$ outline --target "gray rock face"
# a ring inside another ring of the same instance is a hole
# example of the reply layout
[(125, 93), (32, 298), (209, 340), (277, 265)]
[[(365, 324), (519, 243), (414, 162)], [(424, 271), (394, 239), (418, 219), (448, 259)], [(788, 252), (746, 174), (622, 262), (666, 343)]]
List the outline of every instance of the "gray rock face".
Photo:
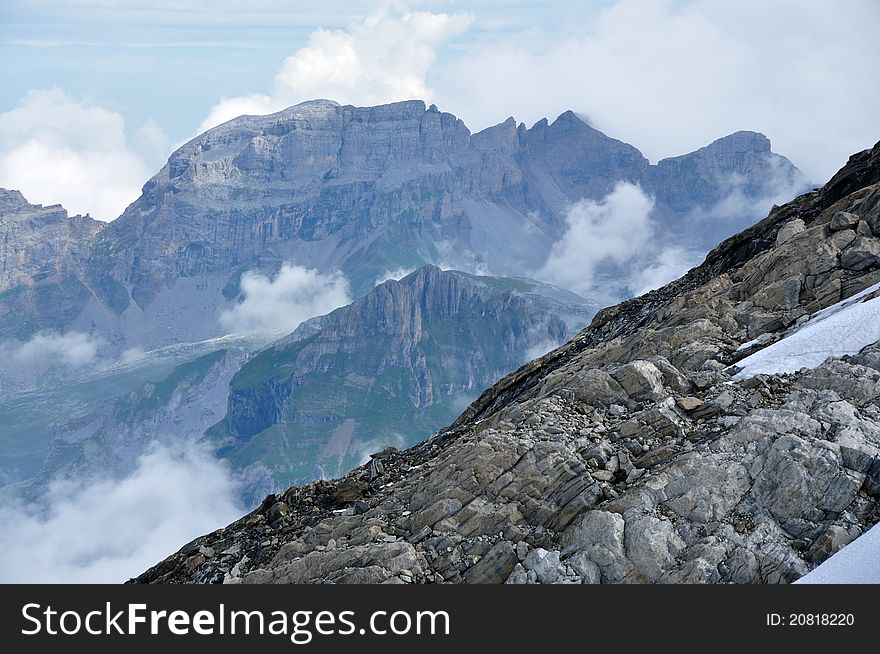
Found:
[(777, 235), (776, 244), (781, 245), (790, 240), (795, 236), (803, 232), (805, 228), (804, 221), (796, 217), (795, 219), (788, 222), (780, 228)]
[[(747, 203), (765, 197), (765, 208), (780, 189), (789, 188), (793, 194), (807, 188), (800, 173), (785, 160), (772, 155), (770, 141), (763, 134), (747, 131), (739, 131), (724, 137), (690, 154), (661, 160), (649, 173), (651, 180), (650, 187), (658, 201), (677, 213), (689, 216), (685, 221), (687, 228), (697, 231), (709, 247), (749, 225), (734, 218), (730, 229), (724, 225), (725, 220), (701, 220), (693, 216), (729, 197), (733, 190), (747, 201), (738, 205), (736, 213), (748, 213)], [(666, 229), (672, 229), (683, 242), (688, 242), (687, 234), (673, 223), (681, 221), (672, 215), (664, 219)], [(693, 197), (700, 197), (697, 206), (693, 202)]]
[(880, 263), (880, 244), (873, 238), (867, 239), (860, 237), (856, 237), (841, 257), (841, 266), (848, 270), (859, 271), (877, 267)]
[[(730, 179), (746, 180), (745, 197), (762, 198), (776, 186), (775, 173), (797, 178), (797, 170), (785, 159), (771, 152), (765, 136), (741, 131), (689, 155), (651, 165), (636, 148), (601, 134), (571, 112), (527, 128), (511, 119), (473, 135), (455, 116), (414, 100), (376, 107), (352, 107), (321, 100), (301, 104), (269, 116), (238, 118), (212, 129), (181, 147), (143, 188), (143, 195), (101, 233), (81, 235), (84, 254), (75, 270), (86, 286), (65, 299), (71, 310), (52, 319), (62, 328), (73, 324), (83, 332), (96, 327), (110, 340), (147, 348), (219, 335), (218, 315), (239, 295), (241, 274), (249, 269), (272, 274), (286, 261), (322, 271), (341, 270), (351, 282), (355, 297), (365, 294), (385, 271), (431, 263), (468, 270), (483, 266), (494, 274), (518, 276), (542, 267), (554, 242), (564, 234), (566, 211), (578, 199), (601, 199), (620, 181), (637, 183), (657, 198), (655, 213), (669, 241), (707, 251), (718, 239), (759, 217), (745, 212), (740, 223), (726, 221), (720, 236), (707, 224), (695, 230), (691, 213), (707, 210), (731, 192)], [(0, 318), (0, 331), (12, 329), (13, 320)], [(165, 315), (181, 316), (169, 326)]]
[(863, 200), (858, 207), (860, 216), (867, 224), (872, 231), (874, 235), (880, 234), (880, 189), (875, 189), (872, 193)]
[(0, 337), (25, 337), (40, 329), (57, 327), (68, 323), (75, 318), (90, 294), (80, 276), (82, 258), (89, 242), (105, 225), (86, 216), (71, 216), (59, 205), (46, 206), (29, 204), (19, 192), (0, 189), (0, 317)]
[(849, 229), (854, 229), (857, 225), (860, 219), (858, 215), (849, 212), (841, 211), (835, 214), (829, 224), (829, 228), (833, 232)]
[(659, 400), (664, 394), (663, 377), (660, 371), (654, 364), (648, 361), (636, 360), (623, 366), (612, 374), (627, 395), (636, 400)]
[[(862, 221), (864, 200), (880, 185), (880, 145), (857, 156), (826, 186), (773, 211), (765, 221), (720, 245), (699, 268), (662, 289), (598, 313), (592, 324), (566, 345), (512, 373), (488, 390), (450, 428), (408, 451), (382, 453), (383, 475), (372, 479), (368, 465), (353, 470), (342, 479), (289, 490), (236, 523), (193, 542), (137, 579), (140, 582), (265, 581), (284, 574), (289, 563), (275, 562), (282, 551), (313, 568), (309, 581), (337, 580), (352, 573), (352, 560), (363, 561), (356, 574), (406, 582), (507, 581), (508, 583), (790, 583), (879, 521), (880, 461), (880, 342), (867, 347), (858, 355), (831, 359), (810, 371), (736, 378), (735, 361), (784, 334), (790, 325), (880, 281), (880, 267), (845, 269), (842, 256), (849, 246), (836, 241), (828, 225), (837, 212), (852, 208)], [(805, 274), (797, 304), (757, 306), (753, 299), (766, 285)], [(232, 574), (233, 561), (186, 564), (205, 545), (217, 550), (238, 546), (248, 563)], [(414, 550), (405, 575), (392, 557), (387, 557), (386, 543), (408, 543)], [(359, 513), (350, 505), (340, 513), (336, 493), (358, 483), (358, 500), (369, 507)], [(269, 504), (280, 498), (291, 509), (280, 523), (267, 524)], [(802, 223), (780, 239), (778, 233), (797, 220)]]
[[(671, 206), (683, 209), (691, 206), (691, 195), (696, 187), (706, 200), (712, 195), (716, 201), (723, 197), (724, 188), (718, 183), (728, 177), (733, 170), (747, 171), (765, 167), (766, 156), (770, 153), (771, 144), (765, 135), (753, 132), (740, 131), (719, 139), (708, 145), (690, 154), (661, 160), (652, 172), (655, 187), (660, 198)], [(747, 185), (751, 187), (751, 193), (760, 192), (761, 181), (749, 178)], [(681, 180), (692, 175), (694, 170), (699, 172), (690, 179), (690, 185), (682, 185)]]
[[(416, 101), (369, 108), (343, 107), (323, 100), (301, 104), (269, 117), (242, 117), (212, 130), (183, 146), (145, 187), (144, 194), (104, 236), (110, 241), (130, 242), (130, 235), (139, 236), (135, 252), (114, 247), (113, 277), (134, 284), (133, 299), (146, 305), (157, 290), (178, 276), (233, 269), (266, 252), (320, 266), (337, 265), (361, 288), (383, 271), (378, 266), (396, 267), (417, 258), (432, 262), (427, 243), (448, 243), (452, 260), (463, 253), (486, 263), (495, 273), (508, 274), (542, 265), (551, 241), (561, 235), (562, 217), (570, 202), (583, 198), (602, 198), (619, 180), (640, 183), (650, 192), (662, 187), (660, 213), (683, 212), (721, 200), (725, 176), (746, 174), (756, 193), (763, 182), (758, 174), (778, 164), (794, 175), (794, 167), (770, 151), (766, 137), (741, 131), (696, 153), (651, 166), (636, 148), (605, 136), (568, 111), (551, 124), (544, 119), (529, 130), (511, 120), (472, 135), (459, 119)], [(304, 244), (321, 242), (321, 259)], [(515, 238), (528, 228), (532, 228), (533, 238)]]

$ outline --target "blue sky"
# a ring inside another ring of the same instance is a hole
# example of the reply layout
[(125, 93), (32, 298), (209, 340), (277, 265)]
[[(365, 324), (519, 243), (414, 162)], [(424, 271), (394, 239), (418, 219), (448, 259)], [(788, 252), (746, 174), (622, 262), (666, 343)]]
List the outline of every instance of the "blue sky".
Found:
[[(12, 107), (30, 89), (58, 86), (73, 94), (123, 114), (134, 125), (154, 118), (175, 142), (190, 136), (204, 118), (207, 110), (220, 98), (246, 94), (270, 86), (281, 61), (301, 47), (315, 29), (341, 29), (376, 10), (380, 3), (362, 0), (221, 2), (144, 0), (139, 2), (105, 0), (45, 1), (5, 0), (0, 7), (0, 60), (5, 61), (0, 99), (0, 108)], [(586, 26), (601, 8), (613, 2), (573, 2), (566, 0), (535, 2), (478, 0), (474, 2), (414, 2), (411, 9), (453, 13), (464, 11), (475, 15), (471, 28), (438, 51), (438, 67), (472, 43), (526, 36), (534, 46)]]
[(173, 148), (200, 131), (240, 113), (266, 113), (317, 96), (360, 105), (419, 97), (461, 117), (474, 131), (513, 116), (529, 124), (572, 108), (604, 132), (638, 146), (651, 160), (687, 152), (740, 128), (762, 131), (814, 181), (823, 182), (854, 152), (880, 139), (880, 85), (872, 83), (880, 66), (880, 4), (874, 0), (740, 0), (619, 0), (526, 2), (521, 0), (287, 0), (4, 0), (0, 12), (0, 186), (19, 188), (34, 202), (62, 202), (69, 209), (112, 220), (135, 197), (144, 181), (161, 166)]

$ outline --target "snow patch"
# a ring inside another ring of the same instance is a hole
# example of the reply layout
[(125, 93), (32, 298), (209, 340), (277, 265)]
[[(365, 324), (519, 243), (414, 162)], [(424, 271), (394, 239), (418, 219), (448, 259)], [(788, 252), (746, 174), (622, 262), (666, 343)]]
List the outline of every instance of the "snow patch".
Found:
[(736, 352), (744, 351), (756, 345), (761, 345), (767, 342), (771, 338), (772, 334), (765, 333), (747, 342), (742, 343), (736, 350)]
[(811, 572), (795, 582), (799, 584), (880, 584), (880, 524), (874, 527), (828, 559)]
[(880, 282), (834, 305), (816, 313), (801, 327), (784, 338), (738, 362), (737, 366), (742, 369), (734, 379), (743, 379), (762, 374), (794, 372), (802, 368), (814, 368), (829, 358), (858, 353), (861, 349), (880, 340), (880, 297), (864, 301), (865, 297), (880, 289)]

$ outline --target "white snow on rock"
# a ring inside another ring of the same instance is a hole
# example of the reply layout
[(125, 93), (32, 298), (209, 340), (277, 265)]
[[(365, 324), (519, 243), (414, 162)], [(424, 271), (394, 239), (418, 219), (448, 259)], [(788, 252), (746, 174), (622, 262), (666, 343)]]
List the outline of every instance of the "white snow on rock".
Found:
[(880, 523), (851, 543), (840, 550), (814, 570), (795, 582), (805, 584), (829, 584), (833, 583), (852, 584), (856, 583), (873, 584), (880, 583)]
[(752, 340), (742, 343), (736, 350), (736, 352), (747, 350), (753, 346), (763, 344), (772, 337), (773, 334), (765, 333)]
[(741, 379), (752, 377), (758, 374), (794, 372), (802, 368), (814, 368), (829, 358), (858, 353), (863, 348), (880, 340), (880, 297), (864, 301), (865, 297), (880, 289), (880, 282), (834, 305), (816, 313), (803, 325), (786, 337), (743, 359), (736, 364), (741, 370), (734, 378)]

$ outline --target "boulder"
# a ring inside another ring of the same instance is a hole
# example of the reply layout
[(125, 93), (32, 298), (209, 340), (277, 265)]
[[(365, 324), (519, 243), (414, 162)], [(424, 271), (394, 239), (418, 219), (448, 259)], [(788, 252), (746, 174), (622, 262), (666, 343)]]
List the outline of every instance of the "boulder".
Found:
[(844, 211), (839, 211), (834, 214), (829, 224), (829, 227), (832, 232), (835, 232), (843, 230), (852, 229), (856, 227), (860, 219), (856, 214)]
[(674, 366), (663, 356), (655, 356), (648, 359), (652, 364), (656, 366), (661, 373), (663, 378), (663, 382), (665, 386), (679, 393), (685, 393), (689, 392), (691, 385), (688, 379), (679, 369)]
[(646, 360), (637, 360), (622, 366), (612, 373), (613, 377), (630, 397), (636, 400), (643, 400), (657, 401), (665, 395), (665, 390), (663, 384), (663, 375), (654, 364)]
[(563, 552), (569, 554), (580, 553), (598, 567), (603, 581), (619, 581), (632, 571), (633, 566), (626, 556), (624, 544), (625, 520), (620, 514), (593, 509), (585, 514), (564, 532), (562, 538)]
[(676, 403), (684, 412), (691, 412), (697, 409), (704, 404), (701, 399), (693, 396), (685, 396), (677, 399)]
[(840, 263), (844, 269), (854, 271), (860, 271), (880, 266), (880, 243), (875, 239), (868, 239), (861, 237), (857, 237), (849, 248), (841, 254)]
[(674, 564), (676, 557), (685, 550), (686, 544), (678, 534), (669, 520), (663, 520), (651, 515), (628, 515), (626, 520), (625, 539), (625, 550), (628, 558), (636, 569), (652, 582), (658, 580), (665, 570)]
[(499, 540), (483, 558), (464, 573), (464, 580), (470, 583), (477, 583), (484, 584), (505, 582), (513, 572), (519, 562), (513, 545), (509, 541)]
[(805, 224), (803, 220), (799, 219), (794, 219), (784, 224), (777, 233), (776, 242), (777, 247), (787, 242), (796, 235), (805, 231)]
[(553, 551), (548, 551), (542, 548), (535, 548), (527, 555), (522, 564), (527, 571), (533, 572), (538, 582), (545, 584), (556, 583), (565, 577), (565, 567), (560, 561), (560, 552), (555, 550)]
[(565, 388), (570, 389), (579, 401), (595, 405), (618, 406), (628, 403), (627, 394), (618, 382), (607, 372), (593, 368), (579, 371), (566, 382)]

